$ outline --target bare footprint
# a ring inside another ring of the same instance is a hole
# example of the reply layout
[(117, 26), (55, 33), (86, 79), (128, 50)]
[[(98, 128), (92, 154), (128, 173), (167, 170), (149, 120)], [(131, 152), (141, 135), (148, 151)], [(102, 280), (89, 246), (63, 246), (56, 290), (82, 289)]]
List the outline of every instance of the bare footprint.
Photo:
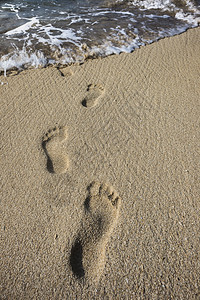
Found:
[(68, 67), (58, 68), (60, 67), (57, 68), (59, 72), (62, 77), (69, 77), (73, 75), (73, 74), (72, 70)]
[(50, 131), (49, 131), (43, 139), (43, 141), (42, 145), (44, 149), (47, 156), (47, 168), (49, 172), (54, 173), (60, 174), (65, 173), (69, 165), (69, 162), (68, 157), (65, 151), (62, 147), (63, 146), (63, 142), (67, 139), (67, 128), (65, 127), (57, 127)]
[(97, 104), (100, 97), (104, 91), (104, 88), (100, 85), (89, 84), (87, 89), (87, 93), (86, 97), (82, 100), (82, 105), (85, 107), (92, 107), (96, 105)]
[(71, 249), (70, 264), (73, 273), (78, 279), (82, 279), (91, 282), (98, 282), (105, 265), (105, 255), (106, 245), (111, 235), (118, 218), (120, 208), (121, 200), (117, 193), (116, 193), (112, 187), (105, 184), (101, 184), (97, 182), (93, 182), (88, 188), (88, 196), (85, 201), (85, 214), (80, 231), (79, 231)]

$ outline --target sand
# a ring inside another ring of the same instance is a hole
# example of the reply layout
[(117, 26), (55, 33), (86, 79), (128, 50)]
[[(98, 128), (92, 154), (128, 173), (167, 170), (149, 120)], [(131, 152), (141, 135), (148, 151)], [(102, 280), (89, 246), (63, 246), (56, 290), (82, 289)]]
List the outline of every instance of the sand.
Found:
[(0, 101), (1, 143), (0, 147), (1, 175), (0, 183), (1, 253), (0, 271), (1, 299), (200, 299), (200, 252), (199, 239), (200, 225), (199, 210), (200, 206), (199, 169), (200, 62), (199, 58), (200, 40), (200, 29), (196, 28), (174, 37), (167, 38), (139, 49), (130, 54), (120, 54), (101, 59), (89, 60), (83, 64), (60, 68), (52, 67), (30, 70), (0, 78), (6, 84), (0, 85)]

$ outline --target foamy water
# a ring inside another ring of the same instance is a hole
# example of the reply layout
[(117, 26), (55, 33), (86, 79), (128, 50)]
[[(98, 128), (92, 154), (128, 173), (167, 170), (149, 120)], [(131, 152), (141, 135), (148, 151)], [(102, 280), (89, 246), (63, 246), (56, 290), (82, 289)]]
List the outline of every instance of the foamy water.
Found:
[(0, 1), (0, 69), (5, 75), (7, 70), (15, 68), (19, 69), (33, 67), (44, 66), (48, 64), (69, 64), (75, 62), (83, 62), (87, 57), (103, 56), (123, 52), (130, 52), (139, 47), (167, 36), (171, 36), (182, 32), (189, 28), (197, 26), (200, 20), (199, 1), (192, 1), (152, 0), (137, 0), (131, 1), (115, 0), (72, 0), (64, 1), (58, 0), (44, 1), (40, 0), (28, 1)]

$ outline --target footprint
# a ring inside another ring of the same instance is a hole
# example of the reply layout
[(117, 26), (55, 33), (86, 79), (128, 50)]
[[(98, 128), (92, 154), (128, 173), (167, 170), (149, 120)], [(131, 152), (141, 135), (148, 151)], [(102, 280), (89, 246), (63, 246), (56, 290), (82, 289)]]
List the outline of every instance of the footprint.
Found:
[(92, 107), (96, 105), (97, 104), (100, 97), (104, 91), (104, 88), (100, 85), (89, 84), (87, 89), (87, 93), (86, 97), (82, 100), (82, 105), (85, 107)]
[(88, 196), (85, 201), (85, 214), (80, 231), (79, 231), (71, 249), (70, 264), (72, 271), (76, 278), (86, 280), (90, 282), (98, 282), (105, 265), (105, 255), (106, 245), (111, 235), (118, 218), (121, 203), (121, 199), (111, 186), (94, 182), (88, 187)]
[(71, 69), (68, 68), (70, 67), (59, 68), (58, 66), (57, 69), (62, 77), (69, 77), (73, 75), (73, 73)]
[(65, 151), (62, 147), (63, 146), (63, 142), (67, 139), (67, 128), (65, 127), (57, 127), (50, 131), (49, 131), (43, 139), (43, 141), (42, 145), (44, 149), (47, 156), (47, 168), (49, 172), (54, 173), (60, 174), (65, 173), (67, 169), (69, 166), (69, 162), (68, 157)]

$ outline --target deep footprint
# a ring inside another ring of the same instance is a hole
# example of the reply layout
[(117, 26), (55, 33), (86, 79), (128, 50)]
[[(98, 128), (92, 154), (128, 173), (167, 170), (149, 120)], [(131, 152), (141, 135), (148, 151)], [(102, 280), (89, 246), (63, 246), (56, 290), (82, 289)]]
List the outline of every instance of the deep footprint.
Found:
[(85, 214), (80, 231), (79, 231), (71, 249), (70, 264), (72, 270), (76, 278), (86, 280), (90, 282), (98, 282), (105, 265), (105, 255), (106, 245), (116, 224), (118, 217), (121, 203), (121, 199), (111, 186), (94, 182), (88, 187), (88, 196), (85, 201)]
[(82, 104), (85, 107), (92, 107), (96, 105), (97, 104), (100, 97), (104, 91), (104, 88), (102, 86), (98, 85), (90, 84), (87, 89), (87, 94), (85, 98), (83, 99)]
[(65, 151), (62, 147), (63, 146), (63, 142), (67, 139), (67, 128), (65, 127), (57, 127), (50, 131), (49, 131), (43, 139), (43, 141), (42, 145), (44, 149), (47, 156), (47, 168), (50, 173), (55, 173), (60, 174), (65, 173), (69, 166), (69, 162), (68, 157)]

